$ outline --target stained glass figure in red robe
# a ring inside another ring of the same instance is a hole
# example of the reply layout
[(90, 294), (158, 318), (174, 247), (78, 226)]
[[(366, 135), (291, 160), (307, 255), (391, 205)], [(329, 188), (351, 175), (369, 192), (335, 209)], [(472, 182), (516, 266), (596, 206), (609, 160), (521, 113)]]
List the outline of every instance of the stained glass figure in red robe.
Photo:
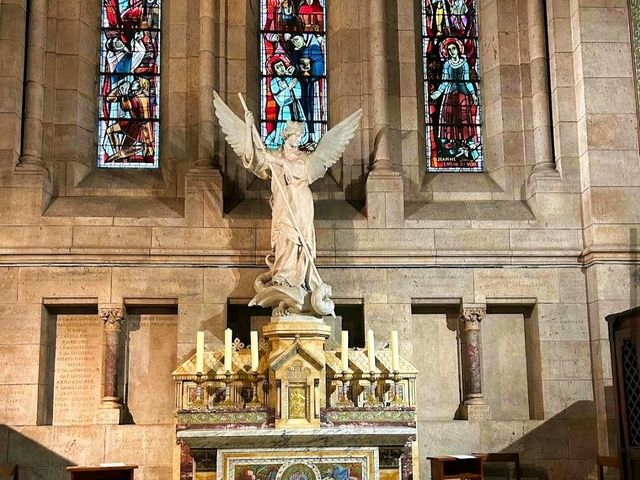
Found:
[(482, 123), (477, 28), (477, 0), (422, 0), (422, 15), (426, 144), (427, 156), (427, 170), (434, 172), (483, 172)]
[(159, 59), (160, 55), (160, 32), (161, 0), (102, 0), (102, 38), (100, 84), (100, 109), (98, 155), (98, 166), (114, 168), (156, 168), (158, 163), (159, 99), (160, 77)]

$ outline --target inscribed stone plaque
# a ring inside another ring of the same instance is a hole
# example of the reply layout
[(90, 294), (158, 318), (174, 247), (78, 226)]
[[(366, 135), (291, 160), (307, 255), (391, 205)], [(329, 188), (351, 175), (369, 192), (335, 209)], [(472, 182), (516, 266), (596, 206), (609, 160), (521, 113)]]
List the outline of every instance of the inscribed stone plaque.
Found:
[(53, 424), (88, 424), (93, 423), (99, 405), (101, 390), (102, 325), (98, 317), (94, 315), (58, 315), (57, 320), (53, 407)]
[(133, 422), (140, 425), (145, 424), (172, 423), (175, 398), (175, 387), (171, 373), (175, 369), (177, 356), (177, 315), (140, 315), (138, 316), (128, 316), (127, 325), (129, 341), (127, 403)]

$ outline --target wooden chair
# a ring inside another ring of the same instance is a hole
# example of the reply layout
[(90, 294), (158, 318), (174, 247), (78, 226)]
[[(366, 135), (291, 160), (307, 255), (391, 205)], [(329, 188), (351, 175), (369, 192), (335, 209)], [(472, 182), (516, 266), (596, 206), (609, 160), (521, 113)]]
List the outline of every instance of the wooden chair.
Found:
[(4, 465), (0, 465), (0, 479), (9, 478), (14, 479), (12, 480), (17, 480), (18, 476), (17, 475), (17, 465), (13, 464), (6, 464)]
[(597, 456), (598, 480), (604, 480), (605, 476), (604, 471), (605, 467), (614, 468), (619, 470), (620, 466), (619, 461), (617, 457), (605, 456)]

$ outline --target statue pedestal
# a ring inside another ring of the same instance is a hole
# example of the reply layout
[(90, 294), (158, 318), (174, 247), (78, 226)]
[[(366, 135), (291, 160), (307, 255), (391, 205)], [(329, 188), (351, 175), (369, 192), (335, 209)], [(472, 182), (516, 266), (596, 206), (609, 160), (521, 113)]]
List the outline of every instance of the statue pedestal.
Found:
[(293, 343), (298, 342), (303, 345), (307, 349), (316, 354), (320, 359), (324, 354), (324, 343), (331, 335), (332, 330), (330, 326), (325, 324), (322, 318), (300, 315), (290, 315), (282, 317), (272, 317), (271, 322), (263, 328), (263, 336), (269, 340), (271, 349), (270, 355), (270, 359), (276, 357), (283, 351), (290, 347)]
[(289, 315), (285, 317), (272, 317), (271, 322), (263, 328), (263, 336), (269, 340), (270, 346), (269, 361), (270, 367), (268, 383), (279, 386), (269, 392), (269, 407), (275, 411), (275, 428), (320, 428), (321, 409), (326, 408), (326, 376), (324, 343), (331, 334), (331, 327), (315, 317), (299, 315)]

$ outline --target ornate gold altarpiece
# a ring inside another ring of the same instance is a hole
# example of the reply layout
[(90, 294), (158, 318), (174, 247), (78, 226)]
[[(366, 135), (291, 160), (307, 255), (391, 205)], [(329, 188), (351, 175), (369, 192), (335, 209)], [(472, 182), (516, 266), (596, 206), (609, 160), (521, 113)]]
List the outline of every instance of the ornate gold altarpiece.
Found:
[[(406, 359), (400, 358), (398, 371), (393, 371), (390, 349), (377, 350), (375, 357), (375, 370), (371, 373), (366, 351), (354, 349), (349, 350), (347, 371), (342, 371), (341, 351), (325, 350), (325, 343), (332, 330), (320, 319), (309, 320), (308, 316), (275, 317), (262, 331), (266, 340), (261, 344), (259, 365), (256, 372), (251, 372), (251, 352), (237, 341), (232, 351), (231, 371), (224, 371), (224, 350), (205, 351), (203, 373), (196, 374), (196, 355), (185, 361), (173, 374), (176, 383), (177, 439), (181, 448), (181, 479), (254, 480), (407, 480), (417, 471), (417, 460), (412, 453), (416, 432), (415, 389), (416, 370)], [(227, 462), (234, 457), (233, 469)]]

